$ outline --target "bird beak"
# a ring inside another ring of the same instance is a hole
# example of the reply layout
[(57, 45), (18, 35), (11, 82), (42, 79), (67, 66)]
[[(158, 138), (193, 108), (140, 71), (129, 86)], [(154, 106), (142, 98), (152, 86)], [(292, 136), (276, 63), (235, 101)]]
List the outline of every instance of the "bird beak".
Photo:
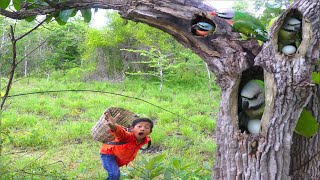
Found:
[(245, 100), (243, 100), (242, 103), (242, 108), (244, 109), (248, 109), (249, 105), (249, 104), (250, 103)]

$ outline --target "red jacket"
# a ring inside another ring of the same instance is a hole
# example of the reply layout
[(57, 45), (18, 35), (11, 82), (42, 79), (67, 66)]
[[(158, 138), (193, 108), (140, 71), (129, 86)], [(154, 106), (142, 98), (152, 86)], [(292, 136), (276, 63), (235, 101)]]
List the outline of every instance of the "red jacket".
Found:
[(116, 156), (116, 160), (119, 167), (126, 165), (130, 162), (134, 160), (139, 150), (143, 145), (147, 144), (151, 137), (147, 136), (142, 143), (138, 144), (135, 137), (133, 133), (127, 131), (120, 126), (116, 125), (116, 129), (113, 133), (110, 128), (110, 133), (114, 135), (115, 137), (114, 143), (115, 142), (127, 142), (126, 144), (120, 145), (115, 145), (103, 144), (100, 149), (100, 153), (103, 154), (111, 154)]

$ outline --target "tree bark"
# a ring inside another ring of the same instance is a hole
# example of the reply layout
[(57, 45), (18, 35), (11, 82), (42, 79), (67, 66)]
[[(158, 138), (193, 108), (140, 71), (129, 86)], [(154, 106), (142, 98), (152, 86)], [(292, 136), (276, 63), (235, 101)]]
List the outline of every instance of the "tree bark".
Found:
[[(320, 45), (320, 4), (319, 0), (300, 0), (293, 3), (278, 19), (269, 31), (269, 41), (259, 46), (256, 40), (241, 41), (238, 33), (232, 32), (232, 28), (222, 19), (211, 16), (208, 12), (215, 10), (195, 0), (166, 0), (160, 1), (144, 0), (140, 1), (130, 0), (80, 0), (54, 4), (51, 6), (17, 12), (11, 12), (0, 9), (0, 14), (17, 19), (39, 14), (47, 14), (70, 8), (81, 9), (93, 7), (118, 10), (122, 17), (131, 20), (148, 24), (169, 33), (185, 46), (191, 49), (201, 57), (207, 63), (209, 68), (216, 75), (216, 83), (221, 89), (222, 99), (216, 125), (216, 139), (217, 145), (215, 165), (213, 171), (212, 179), (286, 179), (320, 179), (320, 143), (319, 132), (311, 138), (304, 138), (294, 133), (295, 126), (303, 108), (308, 108), (320, 123), (320, 86), (311, 84), (311, 72), (320, 70), (318, 62)], [(266, 99), (264, 113), (262, 117), (262, 128), (259, 135), (243, 133), (239, 130), (238, 119), (238, 97), (240, 87), (249, 79), (260, 79), (265, 81), (265, 95)], [(292, 14), (300, 14), (302, 19), (302, 42), (294, 56), (283, 56), (278, 49), (278, 32), (286, 17)], [(205, 37), (196, 36), (192, 30), (192, 25), (200, 21), (212, 23), (215, 27), (215, 32)]]

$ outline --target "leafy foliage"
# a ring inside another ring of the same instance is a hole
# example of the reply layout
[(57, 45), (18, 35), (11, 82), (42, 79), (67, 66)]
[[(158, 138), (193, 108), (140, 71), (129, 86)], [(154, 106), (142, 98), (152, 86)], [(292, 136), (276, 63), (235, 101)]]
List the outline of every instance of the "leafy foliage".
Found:
[(164, 154), (160, 154), (149, 159), (143, 159), (140, 161), (133, 167), (128, 168), (129, 174), (124, 177), (134, 178), (149, 179), (151, 180), (156, 178), (161, 175), (163, 175), (163, 179), (169, 180), (174, 179), (210, 179), (209, 175), (211, 171), (211, 166), (205, 162), (202, 167), (194, 168), (193, 169), (194, 163), (190, 163), (184, 164), (181, 159), (177, 158), (172, 158), (168, 165), (165, 163), (164, 158), (169, 158)]
[(79, 66), (81, 62), (80, 59), (81, 50), (79, 45), (81, 45), (84, 40), (84, 34), (87, 28), (86, 26), (78, 21), (74, 21), (73, 23), (69, 23), (65, 26), (59, 27), (61, 26), (51, 25), (51, 28), (57, 29), (54, 31), (48, 31), (47, 34), (47, 46), (49, 46), (51, 50), (51, 54), (47, 57), (48, 63), (52, 64), (52, 65), (56, 70), (63, 69), (68, 69)]
[[(194, 78), (196, 75), (205, 76), (205, 72), (198, 72), (198, 67), (203, 65), (201, 59), (190, 51), (184, 48), (169, 35), (161, 31), (143, 24), (123, 20), (115, 11), (107, 11), (108, 24), (102, 30), (94, 29), (89, 29), (86, 35), (86, 41), (83, 47), (85, 51), (83, 55), (84, 62), (86, 67), (90, 67), (94, 70), (93, 74), (98, 74), (97, 68), (102, 66), (107, 69), (103, 71), (106, 76), (112, 76), (112, 71), (121, 69), (131, 75), (144, 74), (146, 77), (151, 78), (151, 76), (158, 77), (159, 75), (157, 67), (158, 67), (159, 58), (162, 57), (162, 68), (170, 68), (165, 70), (165, 80), (181, 80), (184, 78)], [(103, 51), (104, 57), (98, 56), (98, 51)], [(129, 49), (133, 51), (120, 51), (119, 47), (123, 49)], [(177, 78), (176, 74), (180, 74), (180, 78)], [(100, 62), (102, 57), (105, 62)]]
[(259, 18), (261, 22), (265, 24), (269, 24), (270, 21), (275, 18), (279, 16), (282, 12), (283, 11), (282, 7), (282, 3), (280, 2), (276, 3), (276, 2), (272, 4), (270, 2), (266, 2), (264, 8), (265, 6), (265, 8), (262, 14)]
[[(24, 9), (28, 9), (29, 10), (42, 7), (48, 7), (54, 5), (56, 5), (56, 3), (67, 2), (64, 0), (59, 0), (51, 1), (50, 3), (42, 0), (1, 0), (0, 3), (0, 8), (5, 9), (9, 8), (9, 6), (11, 1), (13, 6), (16, 11), (20, 11)], [(45, 18), (49, 21), (54, 17), (56, 21), (59, 25), (65, 25), (70, 17), (74, 17), (77, 13), (78, 10), (72, 9), (66, 9), (68, 10), (64, 10), (51, 14), (47, 14)], [(84, 20), (84, 22), (88, 23), (90, 22), (92, 18), (92, 14), (91, 9), (82, 9), (80, 11)], [(37, 16), (32, 16), (25, 18), (26, 21), (31, 22), (35, 20)]]

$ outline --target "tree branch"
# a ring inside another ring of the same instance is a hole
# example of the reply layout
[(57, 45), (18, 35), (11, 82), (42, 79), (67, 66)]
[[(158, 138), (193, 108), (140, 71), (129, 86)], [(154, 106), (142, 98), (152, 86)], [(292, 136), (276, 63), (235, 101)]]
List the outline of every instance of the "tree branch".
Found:
[(42, 21), (36, 26), (24, 34), (17, 38), (16, 37), (16, 41), (17, 41), (23, 38), (32, 32), (43, 24), (47, 19), (47, 18)]
[(22, 9), (19, 11), (11, 11), (5, 10), (0, 8), (0, 14), (4, 16), (8, 17), (12, 19), (20, 19), (18, 20), (24, 19), (31, 16), (41, 15), (45, 15), (50, 14), (64, 10), (71, 9), (78, 9), (76, 10), (83, 9), (98, 8), (119, 10), (125, 7), (125, 6), (127, 2), (122, 0), (107, 0), (109, 1), (101, 0), (77, 0), (79, 1), (71, 0), (66, 2), (58, 3), (53, 3), (52, 1), (46, 0), (46, 1), (49, 5), (50, 6), (40, 5), (36, 8), (30, 9)]
[(43, 1), (47, 3), (52, 7), (57, 8), (57, 4), (49, 0), (45, 0)]
[[(12, 50), (12, 60), (11, 71), (8, 83), (6, 89), (6, 91), (2, 99), (1, 105), (0, 106), (0, 110), (2, 110), (5, 102), (8, 96), (12, 83), (14, 75), (14, 74), (16, 67), (16, 42), (17, 42), (15, 38), (14, 33), (13, 27), (11, 24), (10, 29), (11, 33), (10, 38), (11, 36)], [(0, 155), (1, 153), (1, 146), (0, 148)]]
[(42, 42), (40, 43), (42, 44), (40, 44), (26, 55), (18, 62), (17, 61), (17, 65), (21, 63), (22, 61), (23, 63), (23, 59), (24, 60), (31, 54), (36, 50), (42, 46), (46, 41), (47, 43), (47, 39), (46, 39)]

